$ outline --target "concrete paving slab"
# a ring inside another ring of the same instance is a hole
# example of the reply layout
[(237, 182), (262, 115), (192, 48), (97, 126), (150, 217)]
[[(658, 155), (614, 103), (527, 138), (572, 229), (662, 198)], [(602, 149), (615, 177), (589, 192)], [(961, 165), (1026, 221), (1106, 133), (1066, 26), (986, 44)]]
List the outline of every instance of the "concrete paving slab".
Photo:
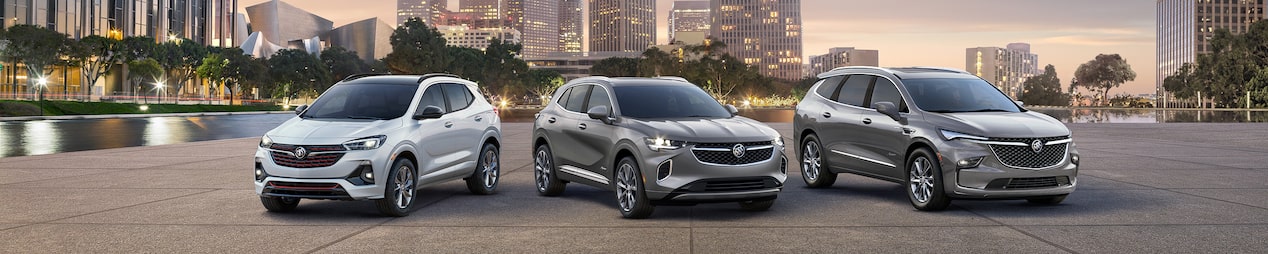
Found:
[(239, 156), (218, 158), (208, 158), (205, 160), (194, 161), (186, 163), (168, 165), (146, 168), (148, 170), (200, 170), (223, 171), (233, 171), (252, 172), (254, 159), (254, 155)]
[(1055, 253), (1063, 250), (1006, 227), (998, 226), (989, 227), (872, 227), (788, 228), (693, 228), (693, 251), (699, 253), (921, 253), (925, 252), (946, 253)]
[(1222, 156), (1200, 157), (1186, 157), (1182, 160), (1204, 164), (1218, 165), (1233, 168), (1260, 169), (1268, 169), (1268, 162), (1263, 158), (1268, 158), (1268, 153), (1262, 153), (1262, 154), (1247, 156)]
[(625, 252), (640, 253), (691, 253), (691, 234), (688, 228), (579, 227), (575, 228), (545, 227), (419, 227), (379, 226), (318, 251), (316, 253), (351, 253), (369, 250), (386, 253), (429, 252), (462, 253), (621, 253)]
[(1129, 190), (1152, 189), (1156, 188), (1147, 186), (1108, 179), (1085, 174), (1081, 174), (1077, 177), (1078, 183), (1076, 192), (1083, 190)]
[(1268, 220), (1268, 209), (1254, 207), (1163, 190), (1080, 190), (1070, 195), (1062, 204), (1054, 206), (1033, 205), (1021, 200), (1001, 200), (987, 201), (957, 200), (952, 203), (953, 208), (968, 210), (1007, 225), (1140, 225), (1163, 224), (1216, 224), (1261, 223)]
[(1184, 161), (1179, 158), (1167, 157), (1163, 159), (1140, 156), (1118, 157), (1109, 157), (1103, 158), (1081, 152), (1080, 173), (1090, 170), (1099, 170), (1110, 171), (1134, 169), (1164, 170), (1195, 170), (1218, 169), (1229, 169), (1230, 167), (1218, 165), (1197, 163)]
[(255, 174), (247, 168), (239, 168), (227, 170), (157, 170), (145, 169), (118, 171), (99, 174), (66, 177), (6, 185), (5, 188), (37, 188), (46, 190), (64, 188), (71, 186), (78, 188), (109, 189), (253, 189), (252, 180)]
[(342, 226), (238, 226), (204, 225), (101, 225), (79, 224), (41, 224), (0, 231), (0, 247), (4, 252), (19, 253), (302, 253), (317, 246), (336, 241), (363, 228)]
[(1268, 209), (1268, 189), (1172, 189), (1175, 191), (1205, 197), (1257, 207)]
[(205, 160), (207, 157), (150, 157), (121, 155), (95, 155), (91, 156), (57, 157), (50, 157), (46, 159), (36, 160), (20, 161), (0, 164), (0, 169), (115, 169), (133, 169), (185, 163), (195, 160)]
[(1090, 167), (1080, 171), (1081, 175), (1085, 175), (1129, 183), (1165, 189), (1176, 188), (1268, 188), (1268, 182), (1260, 180), (1268, 177), (1268, 170), (1238, 169), (1121, 169), (1099, 170)]
[(1258, 225), (1155, 225), (1133, 226), (1023, 226), (1018, 228), (1043, 239), (1080, 253), (1261, 253), (1268, 248), (1268, 241), (1263, 240), (1268, 233), (1268, 225), (1256, 224)]
[(109, 170), (97, 169), (59, 169), (55, 170), (45, 169), (36, 169), (11, 168), (7, 169), (0, 169), (0, 187), (4, 187), (4, 185), (24, 182), (41, 181), (51, 179), (64, 179), (70, 177), (108, 173), (121, 171), (123, 169), (113, 169)]
[(34, 189), (0, 188), (0, 196), (4, 197), (9, 200), (18, 200), (22, 202), (6, 202), (0, 209), (0, 223), (35, 223), (61, 219), (114, 209), (204, 192), (208, 190), (196, 189), (172, 189), (156, 190), (134, 189)]
[[(253, 190), (218, 190), (179, 198), (103, 212), (62, 220), (56, 223), (97, 224), (176, 224), (209, 225), (332, 225), (352, 226), (359, 225), (367, 226), (379, 224), (390, 219), (379, 214), (373, 203), (369, 201), (339, 201), (303, 200), (295, 211), (288, 213), (271, 213), (266, 211)], [(422, 200), (426, 201), (427, 195), (421, 195)]]

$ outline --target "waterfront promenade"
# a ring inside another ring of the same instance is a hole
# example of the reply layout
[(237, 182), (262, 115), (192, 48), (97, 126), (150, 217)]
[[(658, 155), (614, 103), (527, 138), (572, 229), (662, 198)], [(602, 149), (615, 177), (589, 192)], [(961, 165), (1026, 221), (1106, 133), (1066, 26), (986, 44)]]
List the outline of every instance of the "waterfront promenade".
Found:
[[(795, 165), (790, 165), (790, 179), (772, 210), (746, 213), (733, 204), (657, 208), (650, 220), (624, 220), (617, 213), (612, 193), (572, 183), (561, 197), (538, 197), (533, 189), (529, 139), (530, 123), (504, 123), (503, 178), (497, 195), (471, 196), (460, 181), (424, 189), (413, 215), (402, 218), (379, 217), (371, 202), (303, 201), (293, 214), (267, 214), (252, 191), (251, 157), (258, 139), (248, 138), (0, 158), (0, 237), (0, 253), (302, 253), (306, 252), (539, 253), (891, 253), (931, 252), (946, 253), (1262, 253), (1268, 243), (1268, 161), (1268, 124), (1171, 123), (1159, 124), (1070, 124), (1083, 159), (1078, 190), (1059, 206), (1034, 206), (1022, 201), (955, 201), (947, 211), (934, 213), (914, 211), (899, 185), (845, 174), (831, 189), (806, 189)], [(792, 137), (790, 123), (771, 123), (787, 137)], [(792, 149), (785, 154), (797, 158)]]

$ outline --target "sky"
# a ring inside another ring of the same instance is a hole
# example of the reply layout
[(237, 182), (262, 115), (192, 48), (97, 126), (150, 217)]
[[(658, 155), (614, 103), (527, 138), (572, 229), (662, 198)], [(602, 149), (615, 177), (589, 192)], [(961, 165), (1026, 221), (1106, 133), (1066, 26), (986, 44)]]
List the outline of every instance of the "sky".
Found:
[[(890, 0), (886, 1), (832, 0), (801, 0), (803, 29), (803, 56), (826, 54), (831, 47), (850, 47), (879, 50), (881, 66), (939, 66), (966, 69), (965, 50), (972, 47), (1005, 47), (1008, 43), (1023, 42), (1031, 44), (1033, 53), (1038, 54), (1040, 67), (1050, 64), (1054, 66), (1064, 86), (1068, 86), (1078, 66), (1091, 60), (1098, 54), (1120, 54), (1132, 67), (1138, 78), (1112, 90), (1111, 94), (1127, 93), (1132, 94), (1153, 93), (1156, 82), (1156, 61), (1155, 0)], [(394, 26), (396, 0), (356, 0), (352, 7), (347, 0), (290, 0), (285, 2), (331, 20), (338, 26), (376, 16)], [(658, 41), (663, 44), (667, 39), (667, 18), (674, 0), (657, 0)], [(243, 8), (271, 0), (239, 0), (239, 7)], [(449, 0), (452, 9), (456, 9), (458, 0)]]

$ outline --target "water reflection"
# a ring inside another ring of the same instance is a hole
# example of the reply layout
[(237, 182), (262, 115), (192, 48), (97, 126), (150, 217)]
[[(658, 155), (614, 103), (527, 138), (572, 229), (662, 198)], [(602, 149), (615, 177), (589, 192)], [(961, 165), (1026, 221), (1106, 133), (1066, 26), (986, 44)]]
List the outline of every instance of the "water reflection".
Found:
[(1226, 123), (1268, 122), (1268, 111), (1234, 110), (1191, 110), (1139, 109), (1067, 109), (1045, 108), (1035, 108), (1034, 110), (1054, 117), (1063, 122), (1070, 123), (1164, 123), (1187, 122)]
[(191, 117), (165, 117), (121, 119), (69, 120), (55, 120), (16, 122), (0, 122), (0, 157), (7, 157), (126, 147), (159, 145), (198, 141), (251, 137), (257, 137), (295, 115), (287, 114), (271, 114), (269, 115), (246, 115)]

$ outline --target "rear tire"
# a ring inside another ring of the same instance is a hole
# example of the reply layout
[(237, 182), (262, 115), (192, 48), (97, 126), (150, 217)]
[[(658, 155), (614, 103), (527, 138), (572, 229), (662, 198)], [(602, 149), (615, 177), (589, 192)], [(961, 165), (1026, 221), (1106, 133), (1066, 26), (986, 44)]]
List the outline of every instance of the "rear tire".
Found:
[(469, 191), (474, 194), (481, 195), (487, 195), (494, 194), (498, 185), (500, 176), (500, 160), (499, 149), (492, 144), (485, 144), (481, 151), (477, 167), (470, 177), (465, 179)]
[(742, 201), (738, 203), (741, 209), (749, 211), (764, 211), (769, 210), (773, 205), (776, 199), (771, 199), (767, 200), (758, 200)]
[(926, 148), (919, 148), (910, 155), (907, 163), (907, 194), (912, 205), (917, 209), (923, 211), (940, 211), (945, 209), (950, 203), (950, 199), (944, 191), (942, 171), (940, 165), (933, 152)]
[(623, 217), (629, 219), (641, 219), (649, 217), (652, 213), (654, 208), (650, 203), (646, 195), (642, 176), (639, 167), (632, 157), (623, 157), (618, 164), (613, 183), (618, 203), (618, 209)]
[(1043, 205), (1056, 205), (1061, 203), (1069, 194), (1058, 195), (1041, 197), (1035, 197), (1027, 198), (1028, 203)]
[(398, 159), (393, 165), (388, 176), (384, 190), (384, 198), (375, 201), (378, 209), (381, 213), (387, 216), (398, 217), (408, 216), (415, 199), (417, 178), (415, 174), (416, 170), (414, 164), (408, 160), (402, 159)]
[(279, 197), (260, 197), (261, 202), (268, 212), (280, 213), (287, 212), (294, 210), (297, 206), (300, 200), (299, 198)]
[(542, 144), (537, 147), (534, 153), (534, 177), (538, 194), (542, 196), (559, 196), (565, 189), (565, 183), (558, 179), (557, 173), (552, 152), (548, 145)]
[(830, 171), (824, 157), (822, 146), (815, 134), (811, 134), (804, 138), (800, 149), (799, 158), (801, 162), (802, 177), (809, 188), (824, 188), (831, 187), (837, 179), (837, 174)]

